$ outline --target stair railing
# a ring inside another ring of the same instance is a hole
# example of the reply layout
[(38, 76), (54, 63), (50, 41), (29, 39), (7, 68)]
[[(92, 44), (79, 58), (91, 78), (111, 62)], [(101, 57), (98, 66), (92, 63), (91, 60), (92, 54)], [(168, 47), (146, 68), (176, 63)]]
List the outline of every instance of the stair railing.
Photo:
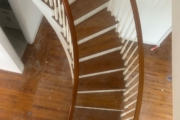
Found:
[[(139, 15), (136, 0), (110, 0), (109, 2), (108, 9), (116, 19), (119, 23), (116, 29), (122, 39), (123, 46), (120, 53), (123, 55), (125, 69), (123, 73), (125, 77), (124, 79), (126, 83), (126, 90), (124, 93), (124, 99), (125, 105), (123, 113), (121, 115), (122, 119), (127, 120), (139, 120), (143, 92), (144, 76), (144, 62), (143, 43), (141, 27)], [(47, 5), (54, 9), (54, 18), (60, 25), (62, 29), (61, 31), (64, 38), (67, 44), (63, 45), (65, 51), (69, 53), (67, 56), (69, 62), (73, 80), (72, 101), (68, 118), (68, 120), (72, 120), (76, 102), (78, 86), (79, 74), (79, 65), (78, 46), (74, 23), (69, 5), (68, 0), (43, 0)]]
[[(69, 0), (43, 0), (49, 7), (53, 8), (54, 16), (53, 16), (54, 18), (58, 23), (61, 27), (62, 28), (61, 32), (63, 36), (66, 41), (67, 42), (62, 42), (64, 48), (66, 53), (69, 53), (67, 56), (70, 66), (72, 77), (73, 81), (72, 100), (70, 108), (69, 115), (67, 120), (72, 120), (74, 112), (76, 101), (77, 93), (78, 89), (79, 71), (79, 61), (78, 46), (76, 33), (74, 25), (74, 21), (71, 12), (70, 7), (68, 1)], [(66, 44), (63, 44), (64, 43)]]
[(137, 6), (136, 0), (110, 0), (108, 6), (108, 11), (110, 11), (112, 16), (115, 16), (116, 20), (120, 22), (117, 26), (116, 30), (119, 34), (119, 37), (123, 39), (122, 40), (123, 46), (120, 52), (123, 56), (124, 61), (125, 69), (123, 73), (125, 77), (124, 76), (126, 90), (124, 93), (124, 104), (125, 102), (124, 110), (121, 115), (122, 120), (139, 120), (139, 118), (141, 107), (143, 93), (144, 77), (144, 60), (143, 45), (143, 41), (141, 27), (139, 14)]

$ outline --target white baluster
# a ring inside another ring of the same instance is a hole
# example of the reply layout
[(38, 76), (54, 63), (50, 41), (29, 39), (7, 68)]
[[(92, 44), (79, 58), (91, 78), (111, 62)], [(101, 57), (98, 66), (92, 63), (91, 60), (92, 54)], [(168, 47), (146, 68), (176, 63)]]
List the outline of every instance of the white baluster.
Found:
[(115, 14), (116, 20), (117, 22), (118, 18), (118, 14), (119, 15), (122, 4), (122, 1), (124, 0), (120, 0), (120, 3), (116, 5), (118, 5), (118, 10), (116, 16)]
[(66, 21), (67, 25), (66, 26), (67, 38), (67, 42), (69, 42), (69, 37), (70, 35), (69, 30), (69, 26), (68, 21), (66, 16)]
[(134, 101), (133, 101), (127, 105), (126, 104), (124, 108), (126, 109), (138, 101), (136, 100)]
[(124, 70), (123, 74), (125, 75), (128, 71), (129, 69), (137, 59), (139, 56), (138, 54), (128, 67)]
[(116, 7), (116, 5), (118, 0), (115, 0), (115, 1), (111, 14), (112, 17), (115, 11)]
[(137, 83), (135, 84), (124, 92), (123, 95), (125, 96), (126, 95), (136, 87), (139, 83)]
[(62, 8), (63, 20), (63, 34), (65, 38), (66, 36), (66, 21), (65, 18), (66, 20), (65, 13), (65, 12), (63, 4), (62, 3)]
[(53, 4), (53, 0), (49, 0), (49, 4), (52, 8)]
[(136, 70), (139, 65), (140, 64), (136, 65), (132, 71), (127, 75), (126, 76), (124, 79), (126, 81), (132, 73)]
[(129, 86), (139, 75), (139, 73), (131, 79), (132, 80), (128, 82), (125, 86), (125, 87), (129, 87)]
[[(119, 23), (121, 20), (124, 14), (128, 4), (128, 0), (126, 0), (125, 6), (123, 10), (121, 17), (120, 17), (120, 14), (118, 14), (118, 16), (116, 17), (118, 21), (119, 20)], [(121, 8), (119, 9), (118, 13), (120, 13)], [(120, 18), (119, 17), (120, 17)]]
[(58, 13), (56, 0), (54, 0), (54, 11), (55, 19), (58, 20)]
[[(123, 38), (122, 42), (123, 44), (125, 40), (129, 30), (133, 22), (133, 19), (132, 19), (127, 29)], [(121, 34), (119, 34), (119, 37), (121, 37)]]
[(124, 99), (124, 102), (126, 102), (131, 98), (139, 92), (137, 91), (135, 92), (128, 97)]
[(49, 0), (45, 0), (46, 4), (48, 1)]
[(132, 47), (135, 42), (135, 40), (137, 40), (136, 36), (135, 38), (129, 47), (125, 54), (124, 53), (122, 59), (125, 59), (128, 53)]
[(127, 61), (126, 61), (124, 65), (126, 66), (129, 62), (129, 61), (132, 57), (138, 48), (138, 46), (136, 46), (136, 47), (129, 57)]
[(125, 44), (121, 50), (121, 53), (122, 55), (125, 50), (127, 46), (127, 45), (131, 38), (135, 30), (135, 28), (134, 28), (127, 40)]
[(114, 0), (110, 0), (108, 6), (107, 11), (110, 11), (111, 9), (112, 1)]
[[(125, 23), (121, 25), (123, 25), (121, 30), (119, 34), (120, 34), (119, 37), (121, 37), (121, 33), (122, 33), (126, 24), (126, 22), (130, 16), (131, 12), (129, 9), (128, 16), (127, 14), (125, 21), (123, 22)], [(119, 23), (116, 29), (116, 33), (120, 28), (121, 24), (121, 20), (119, 20)]]
[(58, 7), (59, 19), (59, 24), (62, 25), (62, 14), (61, 11), (62, 13), (61, 9), (61, 5), (60, 0), (58, 0)]

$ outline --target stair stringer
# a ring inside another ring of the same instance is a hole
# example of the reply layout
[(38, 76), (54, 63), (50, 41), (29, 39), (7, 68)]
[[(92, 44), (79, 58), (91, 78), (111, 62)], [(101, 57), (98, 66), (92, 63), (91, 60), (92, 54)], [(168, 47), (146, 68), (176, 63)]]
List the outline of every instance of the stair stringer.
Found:
[[(70, 67), (70, 69), (72, 65), (71, 62), (72, 64), (71, 56), (70, 58), (68, 50), (69, 46), (63, 36), (62, 33), (63, 30), (58, 23), (54, 20), (52, 16), (54, 15), (53, 11), (40, 0), (32, 0), (34, 3), (39, 9), (48, 21), (50, 25), (51, 25), (58, 37), (62, 45), (68, 59), (68, 62)], [(72, 79), (73, 77), (73, 73), (72, 69), (69, 70), (71, 70)]]

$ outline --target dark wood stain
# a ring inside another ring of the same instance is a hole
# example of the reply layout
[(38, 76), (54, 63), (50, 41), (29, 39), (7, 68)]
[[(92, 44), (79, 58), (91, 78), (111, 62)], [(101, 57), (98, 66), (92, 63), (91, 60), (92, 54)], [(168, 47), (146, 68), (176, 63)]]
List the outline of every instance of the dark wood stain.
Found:
[(107, 9), (105, 9), (103, 10), (98, 13), (94, 15), (90, 18), (84, 21), (76, 26), (75, 25), (77, 36), (77, 40), (80, 40), (94, 34), (103, 30), (116, 24), (117, 24), (117, 21), (115, 21), (115, 17), (112, 17), (110, 12), (107, 11)]
[[(77, 100), (77, 104), (75, 105), (79, 106), (92, 107), (98, 108), (113, 109), (123, 110), (123, 104), (122, 102), (124, 98), (123, 97), (123, 92), (104, 92), (102, 93), (94, 93), (82, 94), (78, 94)], [(119, 102), (116, 101), (121, 101)]]
[(109, 1), (110, 0), (77, 0), (72, 4), (70, 5), (72, 12), (72, 16), (73, 14), (74, 21), (78, 19), (79, 18), (80, 18), (90, 12), (97, 8), (103, 4)]
[[(81, 58), (91, 55), (105, 51), (113, 48), (122, 46), (121, 40), (118, 36), (118, 33), (115, 32), (115, 29), (114, 29), (110, 31), (101, 35), (86, 42), (79, 45), (79, 54), (80, 58)], [(102, 47), (99, 47), (100, 46)]]
[(145, 57), (145, 79), (143, 95), (142, 107), (140, 115), (140, 120), (153, 120), (151, 119), (158, 120), (172, 120), (172, 82), (167, 81), (167, 75), (172, 75), (172, 59), (171, 61), (172, 55), (172, 46), (171, 48), (172, 40), (171, 42), (172, 38), (171, 39), (172, 34), (170, 34), (164, 41), (161, 45), (160, 47), (153, 51), (149, 50), (155, 46), (148, 45), (144, 45)]
[(122, 73), (124, 71), (118, 71), (120, 72), (115, 72), (106, 74), (93, 76), (84, 78), (80, 78), (79, 83), (79, 91), (85, 91), (100, 90), (104, 90), (125, 89), (124, 82), (124, 77)]
[[(53, 30), (44, 18), (35, 41), (32, 45), (28, 45), (23, 58), (23, 61), (25, 65), (25, 69), (22, 75), (0, 70), (0, 119), (5, 120), (11, 120), (15, 119), (20, 120), (67, 120), (71, 99), (72, 84), (69, 66), (65, 53), (56, 35)], [(144, 45), (145, 55), (145, 81), (143, 95), (142, 108), (140, 114), (140, 120), (172, 120), (172, 83), (166, 80), (167, 75), (172, 74), (171, 57), (171, 35), (169, 35), (160, 47), (154, 51), (149, 50), (154, 46)], [(85, 74), (104, 71), (108, 69), (104, 67), (105, 63), (109, 69), (114, 69), (124, 66), (121, 61), (119, 52), (114, 52), (82, 63), (80, 64), (81, 70), (81, 74)], [(101, 107), (117, 109), (122, 107), (122, 103), (111, 102), (112, 97), (118, 101), (122, 101), (122, 94), (118, 92), (113, 94), (108, 94), (104, 93), (79, 95), (78, 98), (77, 105), (83, 105), (93, 107)], [(119, 120), (119, 112), (100, 111), (94, 110), (76, 109), (75, 112), (74, 120)], [(117, 83), (116, 79), (121, 79), (122, 73), (119, 74), (119, 78), (113, 77), (115, 73), (108, 77), (113, 79), (114, 82), (110, 84), (100, 80), (104, 77), (97, 78), (101, 76), (91, 77), (85, 82), (80, 81), (80, 85), (85, 85), (78, 88), (81, 90), (94, 90), (98, 88), (101, 89), (111, 89), (121, 87)], [(82, 36), (82, 38), (93, 33), (94, 27), (90, 32), (85, 35), (85, 31)], [(94, 80), (90, 84), (90, 79)], [(98, 84), (94, 83), (97, 79)], [(98, 52), (102, 50), (98, 48)], [(79, 33), (84, 31), (79, 30)], [(98, 63), (101, 67), (97, 66)], [(116, 59), (113, 62), (112, 59)]]
[(44, 18), (38, 33), (35, 41), (32, 45), (28, 45), (23, 57), (23, 61), (25, 66), (25, 69), (23, 75), (4, 71), (0, 70), (0, 95), (1, 93), (0, 102), (0, 119), (3, 120), (53, 120), (67, 120), (71, 99), (72, 84), (70, 71), (68, 62), (65, 55), (64, 51), (58, 39), (53, 30)]

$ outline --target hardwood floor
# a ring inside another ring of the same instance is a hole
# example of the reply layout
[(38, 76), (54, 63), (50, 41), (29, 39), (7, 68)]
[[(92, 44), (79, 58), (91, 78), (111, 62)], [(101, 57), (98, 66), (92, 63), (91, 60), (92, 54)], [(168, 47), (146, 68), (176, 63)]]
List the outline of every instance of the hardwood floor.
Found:
[(37, 36), (35, 41), (33, 45), (28, 45), (24, 55), (23, 60), (25, 67), (24, 73), (22, 75), (3, 71), (1, 69), (0, 74), (0, 120), (67, 120), (71, 99), (71, 92), (72, 88), (71, 76), (68, 62), (65, 55), (64, 51), (56, 35), (53, 30), (44, 18), (41, 25)]
[(140, 119), (141, 120), (172, 120), (172, 82), (167, 81), (167, 75), (172, 75), (172, 63), (171, 59), (172, 55), (171, 40), (171, 33), (164, 41), (159, 48), (153, 51), (149, 50), (155, 46), (145, 45), (144, 44), (145, 56), (145, 77), (144, 90), (144, 94)]
[[(71, 76), (68, 62), (66, 56), (62, 47), (56, 35), (53, 30), (44, 18), (41, 25), (37, 36), (34, 45), (28, 45), (24, 55), (23, 60), (25, 67), (24, 73), (22, 75), (8, 72), (0, 70), (0, 94), (1, 92), (0, 101), (0, 120), (66, 120), (68, 115), (69, 107), (71, 99)], [(154, 46), (144, 45), (145, 49), (145, 82), (143, 102), (141, 111), (140, 120), (172, 120), (172, 83), (166, 80), (166, 76), (170, 74), (171, 76), (171, 34), (163, 43), (160, 48), (159, 48), (154, 51), (149, 50)], [(89, 114), (86, 110), (78, 109), (78, 113), (74, 118), (78, 120), (78, 115), (85, 113), (85, 117), (86, 117), (92, 120), (95, 119), (100, 119), (105, 114), (109, 116), (109, 120), (118, 120), (119, 114), (118, 112), (116, 116), (110, 112), (105, 113), (100, 111), (95, 111), (89, 110)], [(109, 86), (103, 85), (107, 88)], [(92, 114), (97, 116), (91, 116)]]

